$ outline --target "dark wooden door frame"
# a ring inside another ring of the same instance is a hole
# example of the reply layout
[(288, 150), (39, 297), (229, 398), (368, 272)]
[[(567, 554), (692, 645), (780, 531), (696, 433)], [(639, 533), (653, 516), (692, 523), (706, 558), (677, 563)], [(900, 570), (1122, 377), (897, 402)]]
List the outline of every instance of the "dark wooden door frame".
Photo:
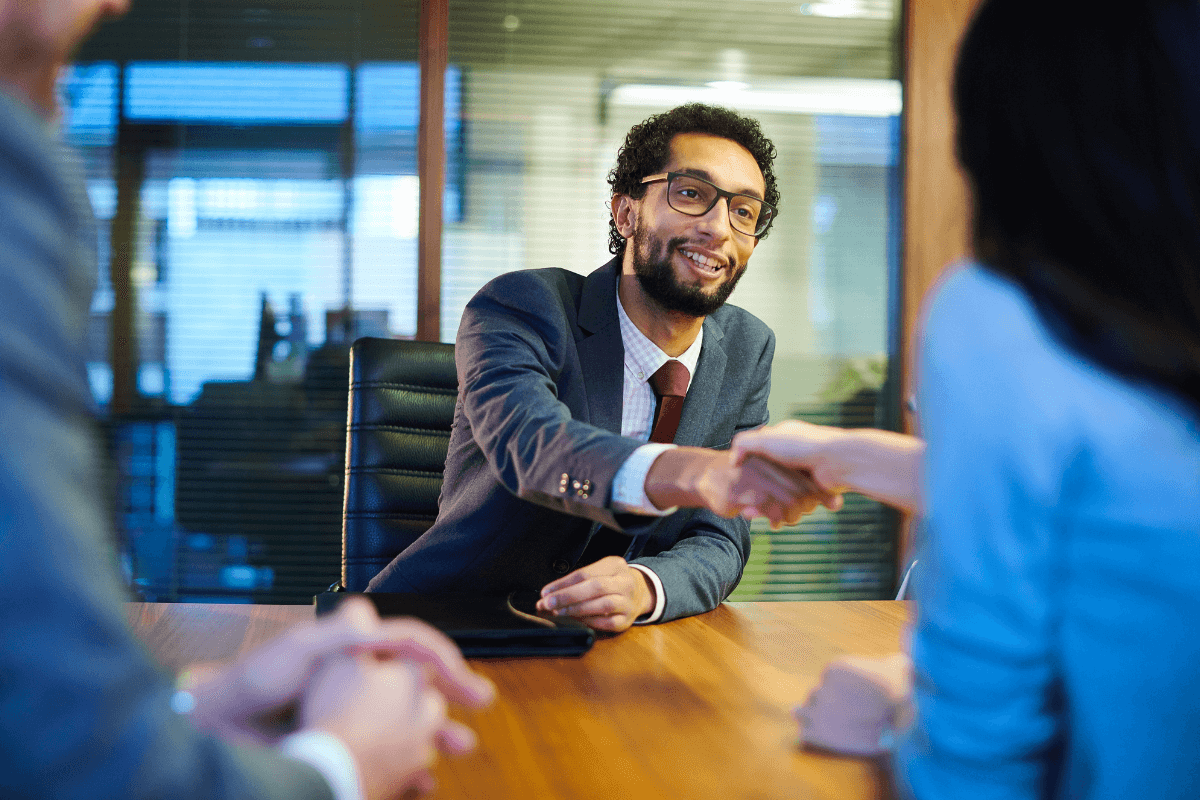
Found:
[(422, 0), (419, 27), (419, 73), (420, 93), (418, 127), (418, 177), (419, 183), (417, 341), (439, 341), (441, 336), (441, 252), (443, 220), (442, 216), (446, 154), (444, 120), (445, 75), (448, 61), (448, 0)]

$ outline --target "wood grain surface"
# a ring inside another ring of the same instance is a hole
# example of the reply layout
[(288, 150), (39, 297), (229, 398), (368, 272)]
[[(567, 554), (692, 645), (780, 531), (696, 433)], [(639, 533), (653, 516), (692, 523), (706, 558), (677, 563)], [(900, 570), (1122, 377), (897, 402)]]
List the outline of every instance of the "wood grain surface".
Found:
[[(478, 731), (481, 745), (472, 756), (440, 762), (438, 798), (570, 798), (608, 800), (635, 798), (835, 798), (849, 800), (884, 796), (884, 776), (879, 763), (798, 749), (792, 709), (806, 698), (829, 660), (840, 654), (882, 655), (897, 650), (908, 611), (905, 602), (729, 603), (701, 616), (635, 629), (600, 641), (580, 659), (475, 660), (473, 666), (497, 683), (499, 700), (486, 712), (456, 715)], [(312, 609), (300, 606), (237, 606), (178, 604), (130, 604), (128, 616), (140, 636), (157, 659), (175, 671), (192, 662), (227, 659), (312, 616)]]

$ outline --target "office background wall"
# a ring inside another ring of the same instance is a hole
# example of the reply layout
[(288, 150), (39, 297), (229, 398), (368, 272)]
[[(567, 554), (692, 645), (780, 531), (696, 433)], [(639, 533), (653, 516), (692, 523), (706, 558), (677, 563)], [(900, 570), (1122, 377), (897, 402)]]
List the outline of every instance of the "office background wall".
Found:
[[(100, 31), (65, 84), (68, 135), (88, 153), (90, 192), (106, 227), (102, 286), (94, 307), (92, 373), (98, 399), (107, 407), (118, 468), (120, 543), (131, 584), (146, 598), (303, 601), (337, 577), (346, 344), (359, 333), (411, 336), (417, 332), (418, 4), (139, 0), (129, 17)], [(685, 99), (711, 99), (758, 117), (780, 148), (781, 216), (733, 299), (768, 322), (779, 336), (771, 417), (799, 416), (842, 424), (887, 424), (895, 420), (900, 284), (900, 8), (892, 0), (626, 3), (543, 0), (536, 2), (450, 2), (445, 83), (445, 188), (438, 306), (441, 338), (452, 341), (462, 305), (486, 279), (510, 268), (560, 266), (586, 273), (606, 260), (606, 173), (629, 125)], [(738, 598), (886, 597), (894, 582), (895, 522), (875, 505), (856, 499), (841, 515), (818, 515), (776, 535), (757, 528), (754, 559)]]

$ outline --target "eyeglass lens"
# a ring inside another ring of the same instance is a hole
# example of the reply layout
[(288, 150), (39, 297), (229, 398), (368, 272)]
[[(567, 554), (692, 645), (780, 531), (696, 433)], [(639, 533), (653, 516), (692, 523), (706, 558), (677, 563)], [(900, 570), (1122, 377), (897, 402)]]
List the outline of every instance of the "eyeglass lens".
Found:
[[(671, 207), (682, 213), (694, 216), (700, 216), (708, 212), (725, 193), (712, 184), (700, 178), (687, 175), (673, 175), (668, 182), (668, 199)], [(761, 200), (747, 195), (731, 194), (729, 198), (729, 216), (731, 224), (736, 230), (751, 235), (760, 235), (769, 224), (772, 214), (771, 208)]]

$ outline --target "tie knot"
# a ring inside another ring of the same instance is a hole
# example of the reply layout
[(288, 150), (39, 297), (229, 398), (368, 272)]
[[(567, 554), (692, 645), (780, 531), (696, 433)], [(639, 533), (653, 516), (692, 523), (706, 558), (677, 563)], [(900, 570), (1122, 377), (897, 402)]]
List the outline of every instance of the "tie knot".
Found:
[(678, 360), (669, 360), (652, 375), (649, 381), (655, 392), (660, 396), (668, 396), (685, 397), (690, 379), (690, 374), (687, 368)]

